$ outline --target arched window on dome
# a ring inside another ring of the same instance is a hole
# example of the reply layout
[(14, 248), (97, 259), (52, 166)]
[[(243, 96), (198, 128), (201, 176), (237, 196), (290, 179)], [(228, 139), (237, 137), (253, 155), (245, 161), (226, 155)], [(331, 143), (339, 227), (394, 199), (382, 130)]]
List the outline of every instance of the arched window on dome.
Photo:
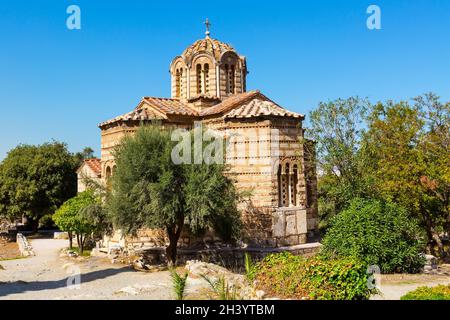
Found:
[(234, 94), (235, 92), (235, 67), (236, 66), (232, 65), (225, 64), (226, 85), (226, 93), (229, 94)]
[(183, 69), (176, 69), (176, 81), (175, 79), (176, 85), (176, 95), (175, 95), (178, 99), (181, 95), (181, 70)]
[(209, 64), (205, 63), (207, 64), (204, 64), (204, 68), (203, 72), (204, 78), (204, 86), (202, 92), (203, 94), (207, 94), (209, 91)]
[(231, 66), (230, 75), (230, 93), (233, 94), (235, 93), (235, 66), (233, 65)]
[(202, 92), (202, 70), (201, 64), (197, 64), (196, 69), (197, 87), (197, 94), (201, 94)]
[(184, 92), (183, 91), (184, 86), (183, 75), (183, 68), (180, 68), (180, 72), (179, 73), (180, 77), (179, 86), (180, 84), (179, 95), (178, 97), (180, 98), (182, 97)]
[(229, 91), (228, 85), (229, 81), (229, 65), (227, 64), (225, 64), (225, 91), (228, 95)]
[(229, 65), (227, 64), (225, 64), (225, 82), (226, 80), (225, 86), (225, 90), (228, 95), (229, 91)]

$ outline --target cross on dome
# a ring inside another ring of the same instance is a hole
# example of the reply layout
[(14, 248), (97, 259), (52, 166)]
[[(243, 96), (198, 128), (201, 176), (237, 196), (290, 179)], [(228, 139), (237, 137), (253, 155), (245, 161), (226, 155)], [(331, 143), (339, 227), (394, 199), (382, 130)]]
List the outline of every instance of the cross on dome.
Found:
[(206, 27), (206, 31), (205, 34), (208, 38), (210, 36), (210, 32), (209, 27), (210, 29), (211, 24), (208, 18), (206, 18), (206, 21), (204, 23)]

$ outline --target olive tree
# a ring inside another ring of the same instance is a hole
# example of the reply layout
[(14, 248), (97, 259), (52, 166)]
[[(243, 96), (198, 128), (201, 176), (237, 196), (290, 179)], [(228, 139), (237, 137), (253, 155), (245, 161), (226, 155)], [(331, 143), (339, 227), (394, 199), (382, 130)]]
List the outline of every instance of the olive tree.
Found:
[(111, 179), (111, 190), (107, 198), (107, 203), (114, 225), (126, 234), (135, 234), (142, 227), (165, 230), (169, 241), (166, 251), (168, 261), (170, 265), (176, 263), (177, 245), (182, 231), (186, 226), (191, 232), (197, 233), (208, 228), (213, 228), (226, 240), (234, 239), (239, 235), (240, 219), (237, 207), (238, 194), (231, 179), (224, 174), (226, 169), (225, 165), (219, 163), (205, 164), (175, 163), (172, 159), (172, 152), (178, 143), (171, 140), (171, 131), (156, 125), (141, 127), (135, 135), (125, 137), (114, 152), (117, 167)]

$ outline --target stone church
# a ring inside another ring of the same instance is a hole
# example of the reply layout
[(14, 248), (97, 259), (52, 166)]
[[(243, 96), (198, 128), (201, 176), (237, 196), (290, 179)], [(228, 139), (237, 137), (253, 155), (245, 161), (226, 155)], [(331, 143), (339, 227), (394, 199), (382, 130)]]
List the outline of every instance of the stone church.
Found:
[[(247, 90), (246, 80), (248, 73), (246, 57), (239, 54), (231, 45), (212, 38), (209, 31), (209, 25), (207, 21), (206, 37), (195, 42), (173, 59), (170, 65), (171, 85), (171, 98), (143, 97), (132, 111), (99, 124), (101, 131), (101, 159), (90, 161), (85, 169), (80, 168), (79, 173), (89, 171), (92, 176), (105, 182), (114, 174), (115, 166), (112, 150), (120, 141), (123, 136), (134, 133), (139, 126), (156, 120), (165, 127), (192, 129), (196, 122), (201, 122), (203, 126), (222, 133), (228, 141), (226, 161), (230, 166), (230, 174), (240, 190), (251, 190), (251, 199), (239, 205), (243, 215), (244, 228), (242, 238), (244, 242), (254, 245), (271, 246), (295, 245), (305, 243), (317, 228), (317, 183), (314, 162), (314, 143), (304, 140), (303, 115), (287, 110), (257, 90)], [(139, 238), (130, 241), (143, 245), (147, 242), (156, 242), (157, 232), (143, 231)]]

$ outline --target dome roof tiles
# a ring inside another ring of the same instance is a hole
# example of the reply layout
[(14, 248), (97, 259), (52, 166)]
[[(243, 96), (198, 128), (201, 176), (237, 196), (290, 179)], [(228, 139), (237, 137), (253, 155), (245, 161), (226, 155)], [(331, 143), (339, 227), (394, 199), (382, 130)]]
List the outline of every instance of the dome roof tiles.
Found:
[(217, 60), (219, 60), (222, 54), (226, 52), (231, 51), (236, 53), (235, 49), (230, 45), (226, 43), (220, 41), (216, 39), (211, 38), (208, 36), (203, 39), (198, 40), (191, 45), (187, 48), (186, 48), (182, 54), (183, 57), (188, 60), (200, 53), (208, 53), (212, 55)]

